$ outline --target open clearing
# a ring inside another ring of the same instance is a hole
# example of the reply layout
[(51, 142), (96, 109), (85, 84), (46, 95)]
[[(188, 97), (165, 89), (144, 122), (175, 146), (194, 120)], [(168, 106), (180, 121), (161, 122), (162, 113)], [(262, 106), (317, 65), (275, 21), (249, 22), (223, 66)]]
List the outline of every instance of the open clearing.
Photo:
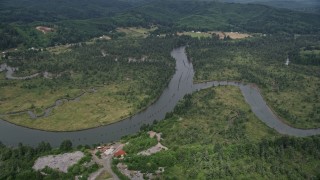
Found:
[(65, 44), (67, 45), (62, 45), (50, 47), (47, 48), (47, 50), (53, 54), (59, 54), (69, 52), (71, 51), (71, 48), (69, 48), (73, 45), (69, 44)]
[(77, 151), (72, 153), (67, 153), (59, 155), (51, 155), (43, 157), (38, 158), (35, 163), (33, 167), (33, 169), (37, 170), (41, 170), (45, 168), (47, 166), (53, 169), (55, 169), (59, 171), (67, 173), (68, 172), (68, 168), (77, 163), (84, 155), (81, 151)]
[(151, 32), (157, 29), (157, 27), (153, 27), (149, 29), (137, 27), (130, 27), (126, 28), (117, 28), (117, 32), (122, 32), (126, 34), (127, 36), (132, 37), (141, 37), (146, 38), (149, 34)]
[(190, 32), (177, 32), (178, 37), (179, 36), (184, 35), (190, 36), (195, 38), (199, 38), (204, 37), (204, 38), (208, 37), (212, 37), (212, 33), (206, 32), (196, 32), (192, 31)]
[(231, 32), (226, 32), (224, 33), (226, 37), (227, 36), (228, 36), (232, 39), (241, 39), (249, 37), (252, 37), (250, 35), (245, 33)]
[[(27, 114), (23, 115), (8, 115), (3, 117), (11, 122), (25, 126), (44, 130), (61, 131), (69, 131), (89, 128), (91, 127), (95, 127), (112, 123), (129, 116), (139, 111), (139, 109), (135, 109), (133, 102), (128, 102), (123, 96), (119, 95), (120, 91), (130, 88), (133, 82), (129, 83), (128, 82), (117, 85), (111, 85), (99, 88), (96, 93), (88, 94), (81, 97), (79, 101), (69, 102), (55, 108), (48, 117), (46, 117), (35, 119), (31, 119)], [(45, 97), (40, 99), (46, 100), (46, 101), (35, 102), (36, 107), (39, 107), (41, 113), (42, 106), (38, 106), (39, 103), (43, 104), (44, 102), (48, 103), (50, 102)], [(136, 97), (139, 99), (144, 99), (143, 95)], [(30, 104), (26, 103), (29, 105), (25, 105), (25, 108), (30, 108)], [(53, 98), (50, 98), (52, 103), (54, 102)]]
[(58, 45), (46, 48), (46, 50), (47, 50), (53, 54), (60, 54), (72, 51), (72, 47), (78, 45), (82, 43), (88, 45), (93, 44), (98, 40), (109, 40), (113, 39), (109, 36), (104, 35), (97, 37), (96, 37), (89, 40), (85, 42), (73, 43), (70, 44)]
[(163, 150), (168, 150), (168, 148), (164, 146), (159, 142), (158, 143), (158, 144), (144, 151), (138, 153), (138, 155), (150, 156), (150, 155), (154, 154)]
[(204, 37), (202, 38), (211, 37), (214, 35), (218, 35), (220, 39), (224, 39), (226, 37), (230, 37), (232, 39), (242, 39), (247, 38), (252, 36), (246, 33), (232, 32), (213, 31), (204, 32), (196, 31), (198, 32), (193, 31), (189, 32), (177, 32), (177, 35), (181, 36), (182, 35), (187, 35), (193, 37), (199, 38)]
[(103, 171), (96, 179), (97, 180), (101, 180), (112, 179), (112, 177), (107, 171)]
[(49, 27), (43, 26), (38, 26), (35, 28), (39, 31), (40, 31), (45, 34), (49, 32), (51, 32), (55, 29)]
[(16, 86), (12, 87), (8, 86), (0, 88), (1, 99), (0, 100), (0, 114), (2, 114), (10, 112), (21, 111), (29, 109), (33, 106), (38, 112), (42, 113), (42, 109), (52, 104), (58, 99), (65, 98), (67, 94), (70, 97), (74, 97), (83, 92), (79, 89), (60, 88), (54, 91), (47, 89), (36, 89), (38, 90), (24, 88), (20, 88), (23, 84), (23, 82), (16, 82)]
[(161, 134), (163, 133), (157, 133), (153, 131), (150, 131), (149, 134), (150, 138), (154, 138), (156, 136), (158, 143), (154, 146), (153, 146), (150, 148), (146, 150), (139, 152), (138, 155), (142, 155), (149, 156), (156, 153), (161, 151), (164, 150), (168, 150), (168, 148), (164, 146), (160, 143), (161, 139)]

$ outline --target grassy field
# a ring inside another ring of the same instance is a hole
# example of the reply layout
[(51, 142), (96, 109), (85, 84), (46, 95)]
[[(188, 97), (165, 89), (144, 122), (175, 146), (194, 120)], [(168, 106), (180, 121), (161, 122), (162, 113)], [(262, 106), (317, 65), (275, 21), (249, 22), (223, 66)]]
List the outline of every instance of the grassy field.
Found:
[(246, 33), (232, 32), (224, 32), (224, 33), (226, 37), (230, 37), (232, 39), (242, 39), (247, 38), (252, 36)]
[[(55, 108), (48, 117), (41, 118), (34, 120), (27, 116), (16, 115), (6, 116), (7, 119), (14, 123), (29, 127), (46, 130), (57, 131), (69, 131), (82, 129), (104, 125), (112, 123), (136, 113), (140, 109), (136, 109), (137, 105), (133, 103), (137, 103), (143, 101), (146, 95), (142, 94), (135, 96), (135, 101), (130, 101), (125, 97), (120, 94), (130, 91), (128, 90), (133, 87), (136, 82), (131, 81), (123, 84), (111, 85), (99, 88), (98, 88), (96, 93), (89, 93), (81, 97), (79, 101), (69, 102)], [(20, 101), (18, 99), (14, 101)]]
[(302, 55), (315, 54), (317, 56), (319, 56), (320, 54), (320, 50), (305, 50), (301, 52)]
[(218, 35), (220, 39), (225, 39), (223, 38), (228, 37), (232, 39), (243, 39), (249, 37), (251, 37), (251, 35), (244, 33), (235, 32), (231, 32), (213, 31), (202, 32), (198, 31), (197, 32), (193, 31), (189, 31), (187, 32), (178, 32), (177, 35), (182, 36), (180, 35), (185, 35), (190, 36), (194, 38), (206, 38)]
[[(281, 41), (272, 43), (274, 47), (267, 45), (260, 44), (258, 39), (251, 38), (247, 45), (238, 46), (237, 43), (231, 42), (225, 44), (213, 45), (212, 47), (204, 46), (200, 48), (194, 46), (190, 48), (189, 54), (193, 60), (195, 71), (195, 81), (198, 82), (210, 80), (220, 80), (241, 81), (258, 84), (264, 97), (275, 112), (286, 122), (294, 127), (305, 128), (313, 128), (320, 127), (320, 113), (318, 109), (320, 109), (319, 93), (320, 85), (319, 66), (308, 66), (295, 64), (291, 62), (288, 66), (285, 63), (287, 54), (286, 53), (290, 47), (291, 43), (282, 44)], [(249, 44), (256, 41), (255, 46)]]
[(149, 29), (138, 27), (129, 27), (125, 28), (117, 28), (116, 32), (122, 32), (126, 34), (126, 36), (131, 37), (141, 37), (145, 38), (148, 37), (149, 33), (157, 29), (157, 27), (153, 27)]
[(59, 54), (69, 52), (71, 51), (70, 46), (71, 45), (59, 45), (61, 46), (56, 46), (47, 48), (48, 51), (54, 54)]
[[(6, 80), (1, 72), (0, 84), (1, 82), (0, 91), (2, 95), (0, 101), (0, 114), (4, 114), (12, 112), (31, 110), (38, 115), (44, 114), (46, 108), (52, 105), (59, 99), (72, 99), (86, 92), (79, 100), (65, 102), (64, 104), (54, 108), (48, 117), (43, 117), (35, 119), (31, 119), (28, 115), (8, 115), (3, 118), (16, 124), (32, 128), (54, 131), (71, 131), (95, 127), (112, 123), (130, 116), (136, 113), (146, 107), (156, 99), (162, 92), (174, 71), (174, 61), (171, 59), (170, 54), (172, 44), (172, 40), (153, 39), (145, 40), (140, 38), (133, 41), (129, 45), (124, 37), (119, 40), (98, 41), (92, 44), (84, 44), (77, 46), (59, 48), (52, 52), (25, 52), (27, 58), (23, 61), (19, 61), (21, 53), (12, 54), (7, 63), (11, 63), (13, 67), (18, 67), (22, 74), (28, 74), (31, 70), (35, 72), (49, 71), (52, 75), (52, 79), (47, 79), (40, 77), (24, 81), (14, 80)], [(133, 62), (129, 62), (129, 58), (138, 59), (144, 56), (145, 61)], [(90, 92), (93, 87), (98, 92)], [(153, 44), (152, 48), (149, 43)], [(59, 52), (67, 50), (66, 52)]]
[(112, 174), (111, 176), (107, 171), (103, 171), (97, 178), (97, 180), (106, 180), (112, 178)]
[[(123, 161), (128, 165), (129, 169), (152, 173), (156, 171), (158, 167), (164, 167), (165, 171), (159, 176), (164, 179), (269, 179), (314, 178), (319, 176), (317, 169), (319, 166), (319, 152), (315, 143), (319, 143), (319, 137), (309, 138), (290, 138), (282, 136), (271, 129), (264, 124), (251, 112), (250, 108), (246, 103), (238, 87), (224, 86), (202, 90), (184, 98), (184, 100), (180, 101), (174, 112), (165, 119), (141, 133), (132, 136), (132, 138), (125, 138), (126, 141), (137, 140), (144, 142), (148, 137), (145, 136), (147, 130), (151, 130), (162, 133), (162, 144), (170, 149), (150, 156), (138, 156), (134, 153), (128, 155)], [(313, 149), (311, 152), (309, 148), (303, 148), (304, 144)]]
[(307, 50), (303, 49), (300, 52), (300, 56), (303, 60), (307, 61), (309, 61), (307, 60), (312, 58), (317, 61), (320, 62), (320, 47), (316, 48), (318, 49)]
[[(48, 88), (40, 88), (34, 89), (20, 88), (23, 84), (23, 82), (19, 82), (15, 82), (13, 86), (7, 86), (0, 88), (0, 93), (2, 94), (0, 104), (0, 114), (3, 114), (9, 112), (22, 111), (28, 109), (40, 109), (36, 111), (38, 111), (55, 103), (56, 99), (67, 98), (71, 98), (76, 96), (82, 93), (82, 89), (72, 89), (74, 88), (69, 89), (68, 87), (51, 90)], [(8, 80), (2, 80), (4, 82)]]
[(181, 35), (185, 35), (190, 36), (194, 38), (199, 38), (199, 40), (202, 36), (204, 38), (208, 37), (212, 37), (212, 34), (211, 33), (201, 32), (196, 32), (192, 31), (190, 32), (183, 32), (181, 33), (179, 32), (176, 34)]

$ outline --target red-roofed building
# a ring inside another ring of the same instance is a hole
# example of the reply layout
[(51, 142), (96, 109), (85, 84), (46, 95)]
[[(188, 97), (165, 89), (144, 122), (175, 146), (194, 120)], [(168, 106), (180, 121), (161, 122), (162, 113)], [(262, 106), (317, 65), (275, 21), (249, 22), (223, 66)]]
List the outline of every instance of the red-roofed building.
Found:
[(126, 152), (121, 149), (117, 151), (114, 155), (114, 157), (122, 157), (127, 154), (126, 153)]

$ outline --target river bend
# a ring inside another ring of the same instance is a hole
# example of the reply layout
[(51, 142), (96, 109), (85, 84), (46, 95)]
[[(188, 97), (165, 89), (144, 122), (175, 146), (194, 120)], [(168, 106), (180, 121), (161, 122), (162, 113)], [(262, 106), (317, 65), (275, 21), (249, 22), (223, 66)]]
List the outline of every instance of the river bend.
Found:
[(15, 146), (21, 142), (27, 145), (36, 146), (39, 142), (44, 141), (49, 142), (52, 146), (57, 147), (64, 139), (70, 139), (74, 145), (85, 144), (93, 145), (92, 144), (112, 142), (118, 140), (123, 136), (138, 132), (143, 124), (151, 124), (155, 120), (163, 120), (167, 112), (171, 112), (179, 101), (186, 95), (196, 91), (214, 86), (223, 85), (230, 85), (239, 87), (246, 101), (250, 106), (254, 114), (267, 125), (282, 134), (302, 137), (320, 134), (320, 129), (310, 129), (306, 130), (294, 128), (282, 122), (269, 108), (257, 88), (251, 85), (247, 85), (235, 82), (217, 81), (195, 84), (193, 84), (194, 70), (191, 62), (188, 61), (184, 47), (183, 47), (172, 50), (171, 55), (176, 59), (176, 72), (170, 81), (168, 86), (163, 92), (157, 101), (145, 110), (129, 118), (109, 125), (99, 127), (85, 130), (70, 132), (51, 132), (26, 128), (12, 124), (3, 120), (0, 120), (0, 141), (6, 145)]

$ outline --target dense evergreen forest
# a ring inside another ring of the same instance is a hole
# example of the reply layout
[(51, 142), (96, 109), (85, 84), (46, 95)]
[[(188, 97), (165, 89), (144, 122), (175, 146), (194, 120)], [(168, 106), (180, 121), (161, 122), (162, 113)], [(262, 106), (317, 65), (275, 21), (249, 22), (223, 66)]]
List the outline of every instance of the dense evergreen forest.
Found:
[[(20, 46), (27, 47), (42, 47), (84, 41), (96, 36), (107, 34), (115, 30), (116, 27), (137, 26), (148, 27), (152, 25), (159, 25), (159, 32), (175, 32), (179, 30), (195, 29), (204, 30), (241, 31), (269, 33), (267, 34), (282, 33), (290, 33), (307, 34), (319, 32), (320, 26), (319, 19), (320, 15), (300, 13), (295, 11), (274, 9), (263, 5), (224, 3), (205, 1), (153, 1), (149, 2), (141, 1), (136, 2), (132, 1), (117, 1), (119, 0), (107, 1), (96, 0), (92, 1), (82, 0), (76, 2), (70, 1), (62, 1), (57, 3), (51, 0), (41, 1), (29, 0), (22, 3), (18, 3), (14, 1), (2, 1), (2, 6), (0, 10), (0, 39), (1, 37), (0, 49), (7, 49)], [(44, 25), (55, 29), (54, 31), (45, 35), (35, 30), (35, 26)]]
[(262, 4), (274, 7), (280, 8), (284, 8), (298, 11), (312, 13), (320, 14), (320, 2), (317, 0), (221, 0), (219, 1), (225, 2), (244, 3), (253, 3)]

